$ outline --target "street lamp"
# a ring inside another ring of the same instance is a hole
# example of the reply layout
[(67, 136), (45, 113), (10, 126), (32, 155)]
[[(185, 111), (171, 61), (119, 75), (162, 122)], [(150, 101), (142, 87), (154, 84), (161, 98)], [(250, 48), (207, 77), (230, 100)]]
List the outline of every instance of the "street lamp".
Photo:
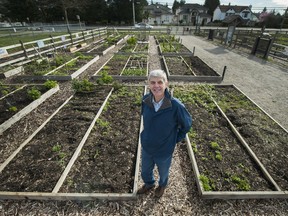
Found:
[(79, 21), (79, 25), (81, 30), (82, 30), (81, 21), (80, 20), (80, 16), (78, 15), (76, 15), (76, 17)]

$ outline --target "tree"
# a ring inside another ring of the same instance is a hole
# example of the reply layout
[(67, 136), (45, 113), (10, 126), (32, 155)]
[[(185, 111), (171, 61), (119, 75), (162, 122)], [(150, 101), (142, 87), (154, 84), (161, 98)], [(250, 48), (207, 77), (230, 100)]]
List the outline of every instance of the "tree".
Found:
[(180, 2), (179, 2), (176, 0), (174, 0), (172, 8), (173, 14), (176, 14), (176, 10), (182, 6), (185, 5), (185, 0), (180, 0)]
[(101, 0), (93, 1), (95, 0), (90, 0), (85, 7), (84, 11), (86, 12), (84, 13), (83, 14), (83, 19), (87, 21), (88, 25), (90, 23), (104, 22), (107, 22), (107, 13), (108, 7), (105, 0)]
[(217, 7), (218, 6), (220, 5), (220, 1), (218, 0), (205, 0), (204, 7), (208, 8), (208, 15), (209, 13), (212, 17), (214, 12), (214, 11)]

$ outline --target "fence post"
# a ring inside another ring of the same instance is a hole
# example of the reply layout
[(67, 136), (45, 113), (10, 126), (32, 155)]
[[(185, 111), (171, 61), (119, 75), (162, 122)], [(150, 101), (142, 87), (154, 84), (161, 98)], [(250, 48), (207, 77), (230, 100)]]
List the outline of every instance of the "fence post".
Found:
[(84, 41), (86, 41), (85, 34), (84, 36), (84, 31), (82, 29), (82, 34)]
[(55, 43), (54, 45), (54, 40), (52, 35), (49, 35), (51, 39), (52, 40), (50, 40), (54, 49), (55, 50), (56, 50)]
[(91, 32), (93, 40), (94, 41), (95, 40), (94, 35), (93, 29), (92, 28)]
[(24, 45), (22, 41), (20, 39), (19, 41), (24, 52), (25, 57), (28, 58), (28, 55)]

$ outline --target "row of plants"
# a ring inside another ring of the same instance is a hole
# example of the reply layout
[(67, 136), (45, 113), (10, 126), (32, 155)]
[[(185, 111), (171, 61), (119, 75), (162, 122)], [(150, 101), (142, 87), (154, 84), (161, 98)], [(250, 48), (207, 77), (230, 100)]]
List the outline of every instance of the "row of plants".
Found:
[(174, 96), (182, 100), (193, 117), (193, 129), (188, 134), (200, 174), (200, 180), (205, 191), (272, 191), (276, 190), (270, 182), (266, 178), (261, 171), (260, 168), (249, 155), (246, 150), (230, 128), (228, 122), (221, 114), (211, 97), (213, 93), (213, 87), (206, 85), (195, 85), (193, 86), (174, 86)]
[(137, 55), (131, 55), (128, 60), (126, 65), (121, 74), (121, 75), (136, 76), (146, 76), (148, 71), (147, 55), (143, 54), (139, 54)]
[[(7, 164), (1, 172), (0, 179), (0, 191), (31, 192), (39, 191), (40, 192), (51, 192), (56, 184), (87, 130), (90, 127), (105, 99), (113, 87), (96, 86), (98, 87), (93, 87), (94, 91), (90, 93), (78, 91), (64, 103), (60, 106), (58, 110), (50, 116), (50, 120), (44, 124), (38, 132), (30, 137), (19, 153)], [(78, 86), (88, 86), (84, 83), (78, 83)], [(9, 157), (4, 155), (2, 160)]]

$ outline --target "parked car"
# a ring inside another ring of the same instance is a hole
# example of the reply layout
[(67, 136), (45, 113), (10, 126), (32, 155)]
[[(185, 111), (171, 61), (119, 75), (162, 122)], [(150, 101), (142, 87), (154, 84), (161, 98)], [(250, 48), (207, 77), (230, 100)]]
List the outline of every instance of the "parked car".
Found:
[(137, 29), (152, 29), (153, 27), (153, 26), (146, 23), (137, 23), (137, 25), (136, 23), (134, 27)]

